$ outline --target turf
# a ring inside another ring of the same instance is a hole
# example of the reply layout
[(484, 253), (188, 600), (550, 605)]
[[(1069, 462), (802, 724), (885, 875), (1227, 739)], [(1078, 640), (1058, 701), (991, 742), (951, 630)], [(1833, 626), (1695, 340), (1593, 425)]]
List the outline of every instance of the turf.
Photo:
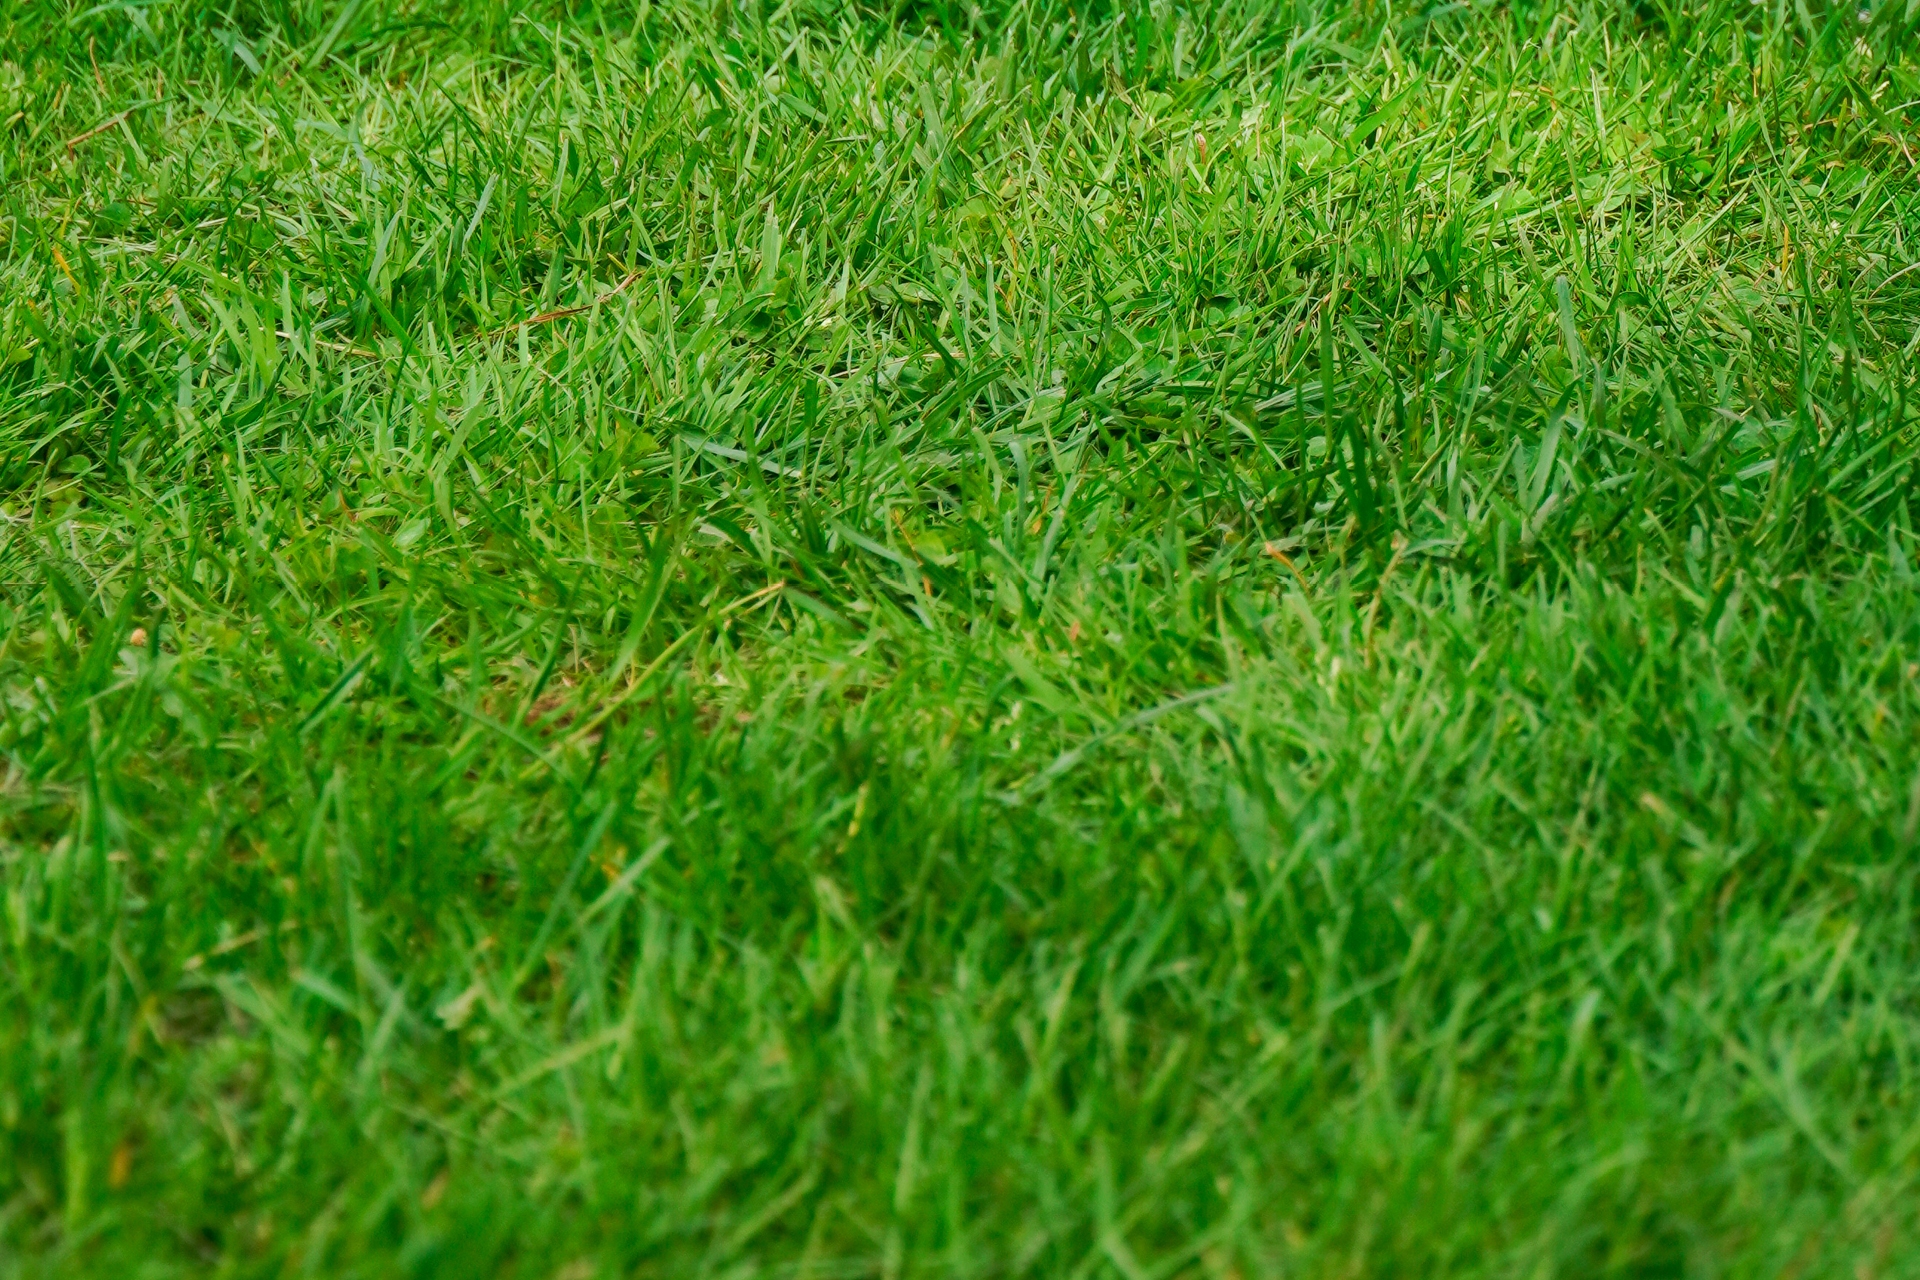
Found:
[(1920, 1275), (1920, 645), (1911, 356), (1920, 340), (1913, 7), (1695, 1), (1625, 5), (1140, 4), (454, 3), (450, 0), (14, 0), (0, 25), (0, 1276), (1051, 1277)]

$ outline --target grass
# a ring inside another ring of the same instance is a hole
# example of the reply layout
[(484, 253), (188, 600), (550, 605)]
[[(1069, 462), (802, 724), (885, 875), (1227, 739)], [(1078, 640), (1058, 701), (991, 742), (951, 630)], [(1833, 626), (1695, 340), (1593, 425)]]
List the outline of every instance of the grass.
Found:
[(444, 3), (439, 0), (18, 1), (0, 15), (0, 1277), (77, 1276), (1647, 1276), (1920, 1275), (1920, 601), (1914, 583), (1920, 258), (1910, 7), (1692, 1), (1627, 5), (1068, 4)]

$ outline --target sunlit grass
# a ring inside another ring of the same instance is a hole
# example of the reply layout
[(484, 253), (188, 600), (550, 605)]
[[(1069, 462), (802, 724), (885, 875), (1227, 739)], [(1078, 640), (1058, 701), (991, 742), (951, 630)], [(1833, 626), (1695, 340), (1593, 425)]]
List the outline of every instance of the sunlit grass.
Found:
[(0, 1276), (1241, 1276), (1899, 1274), (1918, 1265), (1920, 630), (1912, 517), (1920, 444), (1907, 394), (1920, 321), (1910, 24), (1902, 7), (1066, 6), (609, 5), (25, 0), (0, 21)]

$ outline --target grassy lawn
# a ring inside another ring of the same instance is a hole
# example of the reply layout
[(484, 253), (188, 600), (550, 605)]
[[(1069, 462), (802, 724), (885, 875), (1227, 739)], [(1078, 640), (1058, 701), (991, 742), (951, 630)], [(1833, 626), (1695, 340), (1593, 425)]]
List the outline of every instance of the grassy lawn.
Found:
[(0, 28), (0, 1277), (1240, 1277), (1920, 1276), (1920, 432), (1908, 396), (1920, 330), (1920, 80), (1911, 4), (1655, 0), (1636, 6), (1019, 0), (856, 6), (822, 1), (11, 0)]

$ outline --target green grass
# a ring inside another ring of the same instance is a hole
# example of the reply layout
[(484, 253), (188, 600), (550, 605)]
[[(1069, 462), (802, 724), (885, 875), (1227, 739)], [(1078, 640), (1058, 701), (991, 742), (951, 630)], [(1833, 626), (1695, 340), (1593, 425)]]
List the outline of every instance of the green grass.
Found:
[(14, 0), (0, 32), (0, 1276), (1052, 1277), (1920, 1275), (1920, 599), (1914, 582), (1920, 231), (1912, 6), (1691, 0), (1624, 6), (1203, 3), (818, 4), (400, 0)]

